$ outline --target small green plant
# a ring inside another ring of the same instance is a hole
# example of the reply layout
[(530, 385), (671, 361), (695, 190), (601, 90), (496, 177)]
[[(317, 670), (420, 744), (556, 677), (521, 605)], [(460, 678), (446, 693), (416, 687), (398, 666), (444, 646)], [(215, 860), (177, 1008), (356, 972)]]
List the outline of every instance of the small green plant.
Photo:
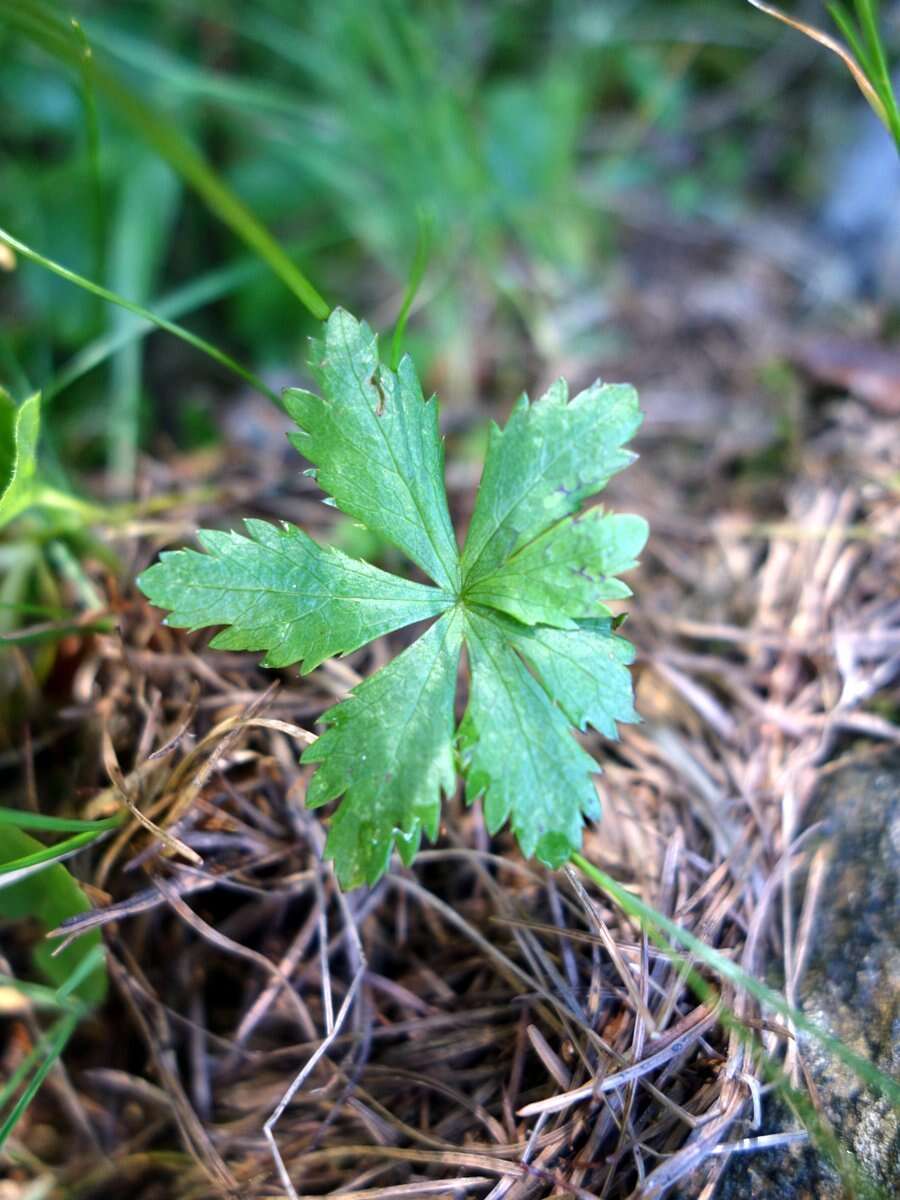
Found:
[[(343, 797), (330, 825), (326, 850), (344, 887), (373, 883), (385, 872), (393, 845), (409, 864), (424, 834), (433, 840), (438, 832), (441, 792), (451, 794), (460, 769), (470, 804), (483, 797), (487, 827), (493, 834), (509, 820), (523, 852), (555, 868), (581, 844), (583, 818), (600, 815), (592, 776), (599, 768), (573, 737), (570, 725), (616, 737), (616, 723), (635, 721), (629, 670), (633, 652), (604, 601), (632, 594), (616, 575), (633, 567), (649, 532), (643, 518), (580, 507), (635, 457), (624, 447), (642, 421), (636, 394), (630, 386), (594, 384), (571, 399), (561, 379), (534, 405), (523, 395), (503, 430), (493, 426), (479, 492), (463, 550), (459, 551), (447, 503), (436, 399), (426, 400), (408, 355), (394, 372), (379, 361), (376, 338), (365, 324), (338, 308), (329, 317), (310, 364), (322, 395), (288, 389), (284, 405), (301, 430), (291, 438), (333, 504), (399, 549), (433, 581), (433, 585), (403, 579), (315, 542), (297, 527), (247, 520), (247, 533), (202, 531), (203, 553), (190, 549), (164, 553), (137, 581), (150, 600), (169, 611), (168, 625), (192, 629), (221, 624), (213, 647), (265, 651), (264, 666), (282, 667), (299, 662), (307, 673), (329, 656), (348, 653), (391, 631), (436, 617), (428, 632), (321, 718), (326, 731), (303, 753), (303, 762), (319, 764), (306, 800), (314, 808)], [(457, 730), (454, 719), (458, 664), (465, 644), (472, 673), (467, 711)]]
[[(0, 1152), (81, 1021), (104, 1002), (108, 983), (104, 951), (99, 931), (92, 931), (57, 953), (49, 942), (39, 940), (32, 950), (32, 967), (51, 986), (37, 984), (0, 974), (0, 987), (10, 1003), (18, 997), (24, 1009), (56, 1013), (54, 1022), (10, 1076), (0, 1082)], [(96, 822), (66, 819), (0, 807), (0, 922), (25, 920), (46, 932), (57, 929), (66, 919), (90, 909), (88, 898), (63, 864), (65, 859), (121, 823), (122, 816)], [(73, 835), (48, 847), (24, 831), (28, 828)]]

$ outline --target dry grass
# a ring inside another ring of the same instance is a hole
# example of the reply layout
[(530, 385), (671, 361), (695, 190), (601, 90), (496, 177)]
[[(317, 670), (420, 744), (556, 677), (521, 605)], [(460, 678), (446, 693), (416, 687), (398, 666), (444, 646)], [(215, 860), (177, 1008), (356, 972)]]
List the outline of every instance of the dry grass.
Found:
[[(805, 1068), (790, 1030), (768, 1020), (747, 995), (725, 986), (719, 1007), (697, 1001), (684, 971), (571, 871), (554, 876), (520, 860), (507, 836), (489, 840), (478, 813), (449, 803), (440, 843), (372, 889), (342, 896), (321, 860), (322, 820), (306, 812), (298, 749), (321, 711), (390, 652), (381, 644), (302, 680), (286, 671), (275, 686), (249, 656), (207, 652), (203, 640), (165, 630), (137, 594), (107, 588), (121, 632), (80, 641), (70, 650), (67, 702), (36, 731), (35, 803), (54, 805), (40, 787), (48, 756), (71, 755), (81, 815), (102, 816), (127, 803), (134, 819), (83, 864), (108, 941), (114, 997), (79, 1039), (7, 1149), (11, 1181), (46, 1180), (71, 1200), (285, 1196), (264, 1130), (291, 1081), (306, 1072), (272, 1132), (298, 1195), (386, 1200), (390, 1197), (591, 1198), (710, 1196), (735, 1146), (746, 1152), (804, 1134), (758, 1137), (761, 1065), (721, 1008), (753, 1031), (799, 1087)], [(613, 748), (587, 737), (602, 760), (603, 822), (586, 837), (586, 857), (752, 973), (778, 979), (795, 1004), (820, 898), (827, 849), (805, 817), (819, 777), (850, 756), (877, 755), (899, 735), (877, 704), (900, 667), (900, 603), (885, 583), (900, 578), (897, 436), (893, 420), (845, 399), (812, 411), (791, 463), (761, 477), (735, 475), (734, 462), (661, 443), (649, 427), (642, 462), (612, 487), (611, 504), (645, 513), (654, 530), (628, 628), (639, 649), (638, 705), (646, 720)], [(165, 542), (233, 507), (320, 525), (328, 517), (307, 490), (273, 500), (237, 480), (238, 500), (127, 530), (120, 547), (138, 568)], [(27, 1025), (16, 1023), (1, 1061), (10, 1070), (29, 1044)], [(472, 481), (457, 471), (457, 511), (469, 502)], [(188, 486), (184, 462), (159, 484)]]

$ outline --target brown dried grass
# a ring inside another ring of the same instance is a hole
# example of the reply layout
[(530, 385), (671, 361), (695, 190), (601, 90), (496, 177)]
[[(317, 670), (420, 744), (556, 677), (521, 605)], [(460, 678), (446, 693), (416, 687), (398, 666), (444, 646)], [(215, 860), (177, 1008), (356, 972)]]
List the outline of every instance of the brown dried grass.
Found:
[[(119, 632), (79, 641), (71, 651), (66, 703), (37, 730), (36, 801), (54, 807), (40, 786), (47, 756), (71, 754), (80, 816), (104, 816), (126, 803), (133, 819), (82, 864), (108, 943), (114, 997), (80, 1037), (8, 1148), (10, 1179), (50, 1181), (52, 1193), (78, 1200), (284, 1196), (265, 1132), (270, 1127), (298, 1195), (384, 1200), (390, 1197), (627, 1198), (711, 1194), (734, 1148), (773, 1145), (771, 1134), (754, 1141), (764, 1083), (759, 1062), (721, 1010), (752, 1030), (797, 1086), (805, 1067), (797, 1043), (744, 993), (723, 985), (719, 1006), (697, 1001), (683, 965), (653, 946), (621, 912), (570, 871), (555, 876), (520, 860), (509, 837), (488, 838), (478, 813), (449, 803), (440, 843), (369, 890), (341, 896), (321, 858), (322, 820), (302, 807), (308, 774), (296, 760), (318, 714), (390, 653), (383, 644), (301, 679), (286, 671), (274, 686), (249, 655), (218, 654), (164, 626), (133, 589), (121, 596), (106, 581)], [(897, 433), (891, 421), (848, 399), (816, 412), (787, 472), (735, 480), (733, 464), (655, 444), (651, 425), (641, 462), (610, 488), (613, 507), (643, 512), (654, 529), (627, 627), (639, 650), (638, 706), (646, 720), (614, 747), (588, 736), (602, 763), (603, 821), (586, 837), (585, 856), (753, 974), (781, 979), (788, 1002), (796, 1003), (828, 854), (805, 818), (820, 775), (851, 756), (879, 754), (899, 733), (873, 703), (896, 678), (900, 661), (900, 600), (885, 584), (900, 579)], [(308, 490), (273, 499), (241, 484), (237, 501), (204, 513), (193, 505), (119, 533), (137, 568), (162, 545), (237, 505), (319, 526), (327, 518)], [(190, 464), (173, 462), (165, 485), (188, 487)], [(292, 1081), (307, 1072), (274, 1128), (269, 1120)], [(8, 1068), (29, 1040), (21, 1025), (4, 1052)], [(456, 508), (465, 510), (472, 482), (457, 470)]]

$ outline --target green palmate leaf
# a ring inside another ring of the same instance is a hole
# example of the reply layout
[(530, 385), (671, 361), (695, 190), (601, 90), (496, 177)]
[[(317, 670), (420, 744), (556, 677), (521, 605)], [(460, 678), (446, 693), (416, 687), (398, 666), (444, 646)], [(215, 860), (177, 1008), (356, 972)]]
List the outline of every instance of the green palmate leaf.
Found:
[[(344, 886), (372, 883), (385, 871), (393, 847), (409, 863), (422, 838), (437, 836), (442, 795), (453, 791), (457, 750), (469, 803), (483, 797), (488, 828), (494, 833), (509, 821), (524, 853), (556, 866), (580, 845), (583, 820), (600, 815), (593, 775), (600, 769), (574, 736), (589, 725), (614, 739), (618, 722), (636, 721), (628, 666), (634, 654), (602, 602), (631, 594), (616, 575), (633, 567), (648, 533), (643, 519), (578, 509), (634, 457), (622, 447), (641, 422), (632, 388), (595, 384), (570, 401), (563, 381), (533, 405), (523, 397), (503, 431), (494, 428), (466, 546), (460, 559), (447, 505), (436, 401), (425, 399), (408, 357), (394, 371), (379, 363), (376, 338), (367, 327), (339, 309), (329, 317), (310, 364), (322, 394), (289, 390), (284, 405), (302, 429), (293, 442), (314, 465), (317, 480), (339, 508), (408, 555), (438, 586), (409, 582), (317, 544), (296, 528), (247, 521), (248, 537), (216, 531), (199, 535), (203, 549), (166, 553), (138, 581), (151, 600), (170, 611), (169, 624), (190, 628), (224, 625), (211, 644), (220, 648), (265, 650), (268, 667), (300, 663), (307, 672), (328, 656), (352, 651), (377, 636), (421, 620), (438, 618), (421, 638), (322, 717), (323, 732), (302, 758), (315, 767), (306, 798), (312, 808), (340, 799), (325, 847)], [(468, 647), (471, 678), (465, 718), (454, 734), (454, 706), (461, 646)]]
[(543, 623), (569, 629), (576, 628), (576, 618), (593, 616), (603, 612), (601, 601), (629, 597), (632, 591), (615, 575), (635, 567), (637, 557), (646, 542), (649, 530), (645, 520), (638, 516), (608, 514), (595, 507), (582, 517), (568, 518), (525, 546), (490, 574), (477, 580), (467, 591), (467, 598), (474, 603), (489, 605), (507, 613), (528, 624)]
[(416, 642), (383, 669), (354, 689), (350, 697), (324, 715), (325, 733), (303, 753), (303, 762), (321, 763), (307, 794), (308, 806), (317, 807), (343, 795), (329, 832), (326, 853), (333, 858), (340, 878), (348, 886), (374, 882), (385, 872), (394, 840), (403, 859), (409, 863), (417, 851), (423, 831), (434, 841), (439, 826), (441, 791), (450, 795), (455, 785), (454, 758), (454, 701), (462, 634), (462, 614), (456, 609), (447, 613)]
[(295, 526), (276, 527), (258, 519), (245, 521), (249, 537), (227, 532), (201, 531), (198, 537), (207, 554), (189, 550), (166, 553), (137, 580), (151, 602), (171, 611), (166, 624), (192, 629), (213, 625), (228, 626), (210, 643), (217, 649), (266, 651), (264, 666), (279, 667), (302, 661), (304, 671), (310, 671), (328, 657), (349, 652), (394, 629), (441, 613), (453, 600), (438, 589), (398, 578), (331, 548), (323, 548)]
[(0, 397), (0, 526), (7, 524), (30, 504), (34, 493), (37, 462), (37, 445), (40, 429), (40, 393), (34, 394), (16, 409), (4, 392)]
[(504, 430), (492, 425), (485, 465), (463, 555), (463, 569), (469, 586), (490, 574), (510, 556), (567, 515), (576, 512), (584, 500), (600, 491), (611, 476), (632, 462), (634, 455), (621, 448), (634, 434), (642, 421), (636, 393), (630, 386), (594, 384), (569, 401), (567, 383), (559, 379), (535, 405), (523, 396), (515, 407)]
[(327, 321), (324, 341), (314, 344), (311, 366), (321, 389), (321, 397), (290, 388), (285, 394), (285, 407), (303, 431), (290, 440), (315, 465), (318, 484), (333, 498), (337, 506), (398, 547), (440, 585), (453, 589), (459, 582), (459, 556), (446, 499), (443, 475), (444, 456), (438, 429), (438, 406), (434, 398), (426, 402), (410, 358), (403, 358), (396, 374), (380, 365), (375, 336), (368, 327), (340, 309)]

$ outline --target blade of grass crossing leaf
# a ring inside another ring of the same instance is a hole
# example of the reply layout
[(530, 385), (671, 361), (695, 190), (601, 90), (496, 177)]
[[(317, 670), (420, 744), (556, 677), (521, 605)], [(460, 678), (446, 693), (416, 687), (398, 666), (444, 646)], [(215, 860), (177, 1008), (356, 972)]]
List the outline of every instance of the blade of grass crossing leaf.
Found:
[[(91, 73), (95, 87), (104, 94), (116, 114), (127, 121), (198, 193), (215, 214), (264, 259), (314, 317), (324, 321), (331, 309), (269, 232), (209, 166), (203, 157), (170, 120), (162, 118), (113, 74), (94, 59)], [(31, 0), (0, 0), (0, 8), (12, 26), (44, 47), (47, 51), (71, 66), (79, 67), (80, 53), (77, 42), (52, 10)]]
[(58, 988), (36, 983), (0, 973), (0, 988), (7, 988), (17, 992), (37, 1009), (44, 1011), (61, 1012), (84, 1012), (84, 1007), (81, 1002), (68, 996), (61, 997)]
[(0, 828), (12, 826), (22, 829), (35, 829), (50, 832), (94, 832), (98, 834), (117, 827), (122, 824), (128, 814), (123, 811), (109, 818), (98, 820), (85, 820), (70, 818), (62, 818), (45, 814), (0, 807)]
[(280, 406), (282, 401), (262, 380), (209, 342), (138, 304), (124, 298), (45, 257), (0, 228), (0, 241), (14, 249), (25, 258), (111, 303), (121, 307), (179, 338), (207, 355), (243, 379), (261, 393)]
[[(86, 953), (82, 954), (75, 964), (70, 974), (57, 990), (56, 995), (59, 1000), (65, 1002), (74, 996), (74, 1002), (80, 1009), (83, 1003), (79, 998), (82, 986), (94, 972), (102, 971), (105, 976), (105, 948), (101, 939), (91, 943)], [(54, 958), (59, 957), (65, 951), (58, 948), (52, 953)]]
[[(11, 919), (30, 919), (38, 922), (44, 933), (57, 927), (67, 918), (89, 910), (91, 906), (77, 882), (59, 860), (64, 854), (76, 852), (103, 835), (94, 831), (77, 834), (53, 847), (44, 847), (28, 834), (13, 826), (6, 826), (0, 844), (0, 858), (3, 862), (0, 877), (0, 916)], [(107, 983), (105, 965), (102, 960), (102, 940), (98, 930), (93, 930), (57, 954), (43, 938), (36, 943), (30, 952), (35, 968), (45, 977), (60, 988), (77, 972), (75, 994), (82, 1003), (92, 1005), (99, 1003), (105, 995)], [(87, 955), (93, 955), (87, 972), (80, 969)], [(23, 877), (18, 873), (30, 867), (40, 871)]]
[[(87, 847), (104, 833), (103, 829), (81, 832), (51, 847), (42, 847), (0, 863), (0, 890), (13, 886), (25, 876), (50, 867), (55, 863)], [(4, 851), (10, 848), (11, 837), (13, 829), (3, 836), (5, 840)]]
[(868, 1085), (883, 1095), (894, 1105), (900, 1107), (900, 1084), (882, 1072), (874, 1065), (807, 1018), (803, 1013), (789, 1005), (783, 996), (744, 971), (740, 966), (646, 903), (591, 863), (581, 853), (575, 852), (570, 860), (626, 912), (637, 919), (655, 941), (667, 947), (672, 941), (691, 952), (716, 974), (748, 992), (761, 1004), (768, 1006), (799, 1029), (813, 1037)]

